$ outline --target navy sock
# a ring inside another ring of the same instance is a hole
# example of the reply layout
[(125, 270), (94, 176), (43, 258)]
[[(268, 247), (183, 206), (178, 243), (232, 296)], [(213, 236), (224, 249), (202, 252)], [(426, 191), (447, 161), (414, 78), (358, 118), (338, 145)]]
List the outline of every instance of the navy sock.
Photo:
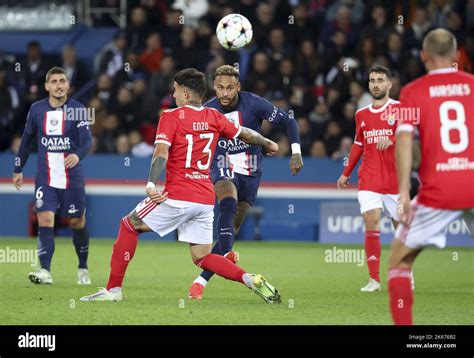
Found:
[(87, 263), (89, 248), (89, 234), (88, 230), (85, 225), (83, 229), (73, 229), (73, 244), (74, 244), (77, 256), (78, 256), (79, 262), (78, 268), (82, 268), (87, 269)]
[(49, 271), (51, 266), (52, 257), (55, 249), (55, 244), (53, 235), (54, 233), (54, 228), (50, 227), (38, 227), (38, 257), (40, 261), (41, 267)]
[[(236, 214), (237, 208), (237, 201), (231, 197), (227, 197), (222, 200), (219, 204), (219, 212), (218, 223), (217, 227), (219, 240), (214, 246), (212, 250), (212, 253), (223, 255), (227, 253), (232, 250), (234, 238), (234, 219)], [(209, 271), (204, 271), (201, 273), (201, 277), (208, 281), (215, 274)]]

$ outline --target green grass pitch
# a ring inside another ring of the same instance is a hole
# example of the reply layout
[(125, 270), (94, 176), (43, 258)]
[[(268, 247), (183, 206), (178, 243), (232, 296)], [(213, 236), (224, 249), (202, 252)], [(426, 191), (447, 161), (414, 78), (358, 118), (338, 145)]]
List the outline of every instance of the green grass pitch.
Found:
[[(367, 282), (367, 267), (351, 263), (326, 263), (324, 251), (334, 246), (311, 243), (237, 242), (235, 248), (241, 255), (241, 266), (250, 272), (262, 273), (282, 293), (282, 305), (269, 305), (241, 284), (214, 277), (206, 289), (203, 300), (193, 301), (187, 299), (187, 290), (200, 270), (191, 261), (187, 244), (145, 240), (140, 242), (134, 259), (129, 267), (124, 284), (124, 300), (120, 302), (79, 302), (81, 296), (96, 292), (96, 287), (106, 286), (113, 240), (91, 240), (89, 266), (93, 283), (90, 287), (76, 285), (77, 261), (71, 239), (57, 238), (52, 267), (54, 284), (50, 286), (33, 285), (26, 277), (31, 268), (29, 263), (0, 263), (0, 304), (2, 308), (0, 318), (1, 324), (38, 325), (91, 325), (138, 325), (142, 324), (167, 325), (247, 324), (256, 325), (276, 324), (343, 325), (376, 325), (391, 324), (388, 306), (386, 275), (388, 247), (383, 247), (381, 272), (383, 287), (381, 292), (363, 293), (358, 290)], [(444, 250), (428, 249), (419, 256), (414, 268), (416, 286), (414, 313), (414, 324), (448, 325), (453, 324), (474, 324), (474, 307), (471, 300), (474, 295), (474, 250), (470, 248), (449, 248)], [(0, 240), (0, 249), (36, 249), (36, 240), (4, 238)], [(337, 246), (344, 249), (359, 248), (363, 246)]]

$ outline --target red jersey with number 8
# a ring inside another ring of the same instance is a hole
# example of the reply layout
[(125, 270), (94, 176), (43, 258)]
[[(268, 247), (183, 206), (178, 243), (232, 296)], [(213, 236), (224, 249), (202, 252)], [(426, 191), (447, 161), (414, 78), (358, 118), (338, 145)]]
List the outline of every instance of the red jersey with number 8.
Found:
[(474, 208), (474, 190), (472, 190), (474, 179), (474, 76), (470, 74), (450, 68), (446, 68), (431, 71), (426, 75), (408, 84), (402, 88), (400, 99), (402, 108), (400, 120), (397, 127), (397, 133), (401, 131), (413, 131), (416, 126), (419, 132), (422, 159), (419, 170), (421, 184), (418, 198), (418, 202), (426, 206), (442, 209), (461, 209)]
[(230, 139), (237, 137), (241, 130), (240, 124), (229, 121), (223, 114), (212, 108), (190, 106), (186, 105), (175, 109), (165, 111), (161, 114), (156, 135), (155, 144), (162, 143), (170, 146), (166, 172), (165, 192), (166, 190), (170, 199), (213, 205), (215, 201), (214, 188), (210, 176), (210, 168), (219, 137)]

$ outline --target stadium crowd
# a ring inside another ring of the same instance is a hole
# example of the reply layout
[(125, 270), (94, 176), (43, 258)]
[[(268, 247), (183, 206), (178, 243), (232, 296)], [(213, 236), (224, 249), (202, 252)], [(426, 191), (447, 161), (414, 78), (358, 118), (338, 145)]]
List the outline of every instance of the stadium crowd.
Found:
[[(471, 73), (474, 65), (474, 0), (396, 0), (392, 1), (358, 0), (302, 0), (279, 1), (240, 0), (194, 1), (190, 8), (183, 0), (128, 0), (128, 25), (97, 55), (94, 68), (88, 68), (78, 60), (75, 48), (71, 44), (65, 47), (60, 58), (42, 53), (40, 44), (33, 39), (29, 44), (24, 58), (16, 58), (0, 52), (0, 149), (16, 152), (30, 104), (46, 96), (43, 86), (46, 71), (56, 64), (67, 71), (71, 84), (70, 94), (74, 96), (87, 83), (94, 83), (89, 91), (81, 91), (80, 101), (95, 110), (93, 153), (114, 153), (147, 156), (152, 154), (157, 119), (161, 110), (174, 107), (171, 78), (176, 71), (188, 67), (194, 67), (206, 73), (209, 85), (208, 98), (212, 97), (212, 75), (216, 68), (224, 64), (239, 64), (242, 88), (269, 99), (277, 106), (292, 113), (299, 124), (303, 156), (338, 159), (348, 156), (354, 134), (354, 115), (356, 110), (370, 103), (371, 98), (367, 90), (367, 74), (370, 67), (377, 64), (389, 67), (394, 75), (391, 97), (397, 99), (401, 86), (423, 74), (425, 70), (419, 59), (422, 37), (432, 28), (444, 26), (456, 35), (460, 50), (458, 68)], [(215, 34), (216, 25), (223, 16), (237, 12), (243, 14), (252, 22), (254, 34), (251, 45), (238, 52), (225, 51), (218, 43)], [(291, 150), (283, 128), (273, 127), (264, 120), (262, 128), (263, 134), (277, 141), (280, 147), (279, 156), (288, 156)], [(107, 14), (94, 17), (94, 26), (115, 26)], [(94, 0), (93, 5), (113, 6), (118, 0)], [(14, 71), (17, 60), (22, 65), (22, 71)]]

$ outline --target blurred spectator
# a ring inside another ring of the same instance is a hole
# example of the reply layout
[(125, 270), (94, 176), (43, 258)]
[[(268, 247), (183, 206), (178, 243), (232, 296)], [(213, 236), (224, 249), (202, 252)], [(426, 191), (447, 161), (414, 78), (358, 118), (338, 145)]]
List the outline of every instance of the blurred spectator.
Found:
[(338, 16), (340, 16), (340, 10), (343, 9), (350, 15), (350, 20), (355, 24), (360, 24), (363, 19), (364, 11), (364, 4), (362, 0), (334, 0), (328, 7), (326, 13), (326, 20), (328, 23), (337, 20)]
[(130, 153), (130, 147), (128, 135), (122, 134), (116, 138), (115, 145), (115, 152), (120, 155), (126, 155)]
[(327, 25), (324, 29), (321, 34), (321, 40), (325, 48), (331, 48), (332, 45), (331, 42), (335, 44), (340, 47), (343, 45), (349, 48), (353, 48), (355, 46), (357, 39), (357, 32), (355, 28), (351, 22), (351, 11), (348, 7), (344, 6), (338, 6), (337, 9), (335, 20), (331, 20), (331, 16), (328, 17), (328, 21)]
[(66, 75), (69, 81), (70, 85), (69, 95), (72, 95), (86, 83), (88, 79), (87, 68), (78, 60), (77, 60), (75, 47), (71, 45), (68, 45), (63, 48), (62, 53), (62, 68), (66, 71)]
[(278, 139), (277, 137), (277, 143), (279, 147), (278, 151), (276, 154), (277, 157), (284, 157), (289, 156), (290, 152), (290, 145), (288, 139), (286, 135), (280, 135)]
[(163, 43), (163, 47), (167, 49), (173, 49), (177, 47), (180, 41), (180, 36), (184, 22), (183, 21), (182, 14), (181, 10), (169, 9), (166, 15), (166, 24), (160, 33), (162, 35)]
[(404, 38), (403, 40), (404, 48), (410, 51), (413, 55), (417, 56), (421, 47), (422, 41), (425, 35), (432, 27), (430, 19), (428, 10), (423, 7), (417, 7), (415, 11), (414, 20), (412, 24), (404, 33)]
[(269, 45), (268, 41), (273, 24), (274, 14), (272, 7), (268, 4), (264, 2), (260, 2), (256, 10), (257, 17), (258, 21), (256, 23), (253, 27), (253, 36), (258, 47), (263, 48)]
[(161, 66), (161, 70), (153, 74), (149, 82), (145, 95), (145, 113), (151, 117), (145, 119), (155, 121), (160, 107), (160, 100), (172, 91), (172, 79), (175, 73), (175, 63), (173, 57), (169, 56), (165, 56), (162, 60)]
[[(352, 81), (349, 85), (351, 100), (356, 106), (356, 110), (364, 107), (370, 104), (372, 100), (371, 96), (368, 92), (364, 90), (365, 86), (364, 88), (360, 83), (356, 81)], [(368, 83), (368, 79), (367, 77), (367, 81)]]
[(13, 134), (14, 130), (14, 112), (15, 106), (18, 107), (18, 98), (13, 92), (14, 88), (8, 86), (6, 78), (6, 71), (0, 71), (0, 150), (5, 150), (10, 146), (11, 138)]
[(341, 160), (345, 159), (349, 157), (350, 152), (353, 142), (352, 138), (348, 137), (343, 137), (340, 142), (339, 149), (335, 152), (332, 154), (331, 159), (336, 160)]
[(177, 47), (173, 52), (173, 56), (176, 62), (177, 69), (182, 69), (192, 67), (202, 71), (205, 70), (205, 55), (201, 50), (198, 43), (196, 41), (196, 34), (195, 29), (189, 26), (183, 26), (180, 36), (181, 43)]
[(282, 91), (285, 95), (285, 97), (289, 97), (291, 93), (291, 85), (294, 79), (294, 64), (290, 58), (285, 58), (280, 62), (278, 70), (279, 74), (278, 75), (279, 79), (278, 80), (278, 89)]
[(120, 133), (120, 125), (118, 116), (114, 114), (108, 114), (105, 118), (102, 124), (102, 128), (101, 132), (97, 135), (97, 153), (114, 153), (116, 149), (116, 139)]
[(321, 140), (316, 140), (312, 143), (310, 151), (310, 157), (315, 158), (327, 158), (327, 155), (325, 143)]
[(127, 47), (127, 41), (126, 36), (124, 32), (119, 32), (115, 38), (113, 42), (106, 46), (100, 56), (99, 73), (107, 73), (107, 75), (113, 78), (117, 72), (123, 68), (124, 62), (124, 53)]
[(355, 104), (349, 101), (344, 104), (342, 119), (340, 122), (341, 129), (341, 133), (343, 136), (347, 136), (352, 137), (355, 135), (355, 118), (356, 108)]
[(147, 19), (147, 13), (143, 7), (136, 7), (131, 10), (129, 26), (128, 24), (126, 31), (126, 37), (128, 44), (128, 46), (131, 51), (140, 52), (145, 48), (145, 42), (152, 30), (152, 27), (148, 24)]
[(314, 44), (310, 39), (304, 39), (301, 43), (298, 53), (296, 57), (296, 70), (300, 75), (304, 76), (311, 81), (315, 79), (316, 75), (322, 70), (322, 62), (316, 51)]
[(404, 51), (402, 47), (402, 38), (400, 34), (394, 31), (388, 35), (387, 44), (387, 48), (385, 52), (385, 56), (388, 60), (389, 63), (388, 66), (392, 71), (394, 70), (401, 71), (406, 65), (406, 60), (410, 55)]
[(95, 94), (103, 103), (107, 105), (108, 104), (112, 94), (112, 81), (111, 77), (104, 73), (100, 75), (97, 81)]
[(330, 157), (339, 147), (339, 146), (341, 138), (341, 127), (338, 122), (334, 121), (330, 121), (327, 125), (326, 132), (324, 136), (324, 140), (326, 147), (327, 153)]
[(140, 117), (138, 114), (138, 107), (132, 91), (133, 85), (128, 83), (123, 85), (119, 90), (111, 105), (111, 109), (113, 113), (117, 114), (120, 120), (120, 124), (123, 129), (127, 132), (138, 129), (140, 125)]
[(309, 152), (311, 148), (313, 131), (312, 132), (311, 124), (307, 118), (305, 117), (301, 117), (297, 119), (300, 135), (300, 141), (302, 153), (303, 157), (309, 155)]
[(292, 15), (294, 17), (290, 23), (286, 27), (285, 31), (287, 34), (288, 42), (293, 44), (298, 45), (305, 39), (314, 39), (318, 38), (318, 33), (319, 27), (315, 19), (311, 17), (308, 11), (308, 5), (303, 2), (299, 2), (293, 9)]
[(371, 37), (375, 42), (379, 50), (387, 41), (389, 34), (395, 30), (395, 27), (391, 24), (387, 22), (387, 14), (383, 5), (377, 5), (373, 7), (371, 14), (371, 23), (365, 26), (362, 30), (360, 36), (362, 38)]
[(26, 58), (25, 62), (21, 64), (22, 82), (24, 90), (26, 102), (26, 106), (29, 107), (34, 102), (46, 96), (47, 93), (44, 87), (45, 78), (46, 74), (50, 67), (50, 66), (43, 57), (40, 44), (36, 41), (32, 41), (27, 45)]
[(181, 10), (186, 19), (186, 24), (193, 27), (197, 27), (198, 22), (199, 18), (206, 14), (209, 6), (207, 0), (195, 0), (191, 1), (183, 0), (175, 0), (172, 6), (173, 9), (177, 9)]
[(251, 70), (248, 75), (244, 86), (245, 90), (253, 92), (257, 92), (257, 85), (258, 81), (264, 82), (269, 88), (275, 88), (276, 84), (275, 76), (271, 73), (270, 68), (270, 62), (269, 58), (265, 52), (258, 52), (254, 54), (252, 61), (252, 66)]
[(142, 53), (139, 58), (139, 60), (144, 69), (149, 73), (154, 73), (160, 69), (160, 65), (164, 52), (161, 46), (161, 38), (159, 34), (153, 31), (148, 37), (146, 41), (146, 49)]
[(272, 62), (272, 67), (278, 67), (283, 58), (288, 58), (293, 56), (293, 50), (290, 43), (286, 42), (284, 33), (283, 29), (278, 27), (279, 28), (273, 28), (270, 32), (269, 40), (269, 44), (266, 48), (267, 55), (268, 55)]
[(452, 0), (435, 0), (429, 2), (428, 9), (429, 13), (430, 11), (430, 16), (432, 20), (433, 27), (442, 27), (447, 28), (447, 17), (448, 13), (452, 10)]

